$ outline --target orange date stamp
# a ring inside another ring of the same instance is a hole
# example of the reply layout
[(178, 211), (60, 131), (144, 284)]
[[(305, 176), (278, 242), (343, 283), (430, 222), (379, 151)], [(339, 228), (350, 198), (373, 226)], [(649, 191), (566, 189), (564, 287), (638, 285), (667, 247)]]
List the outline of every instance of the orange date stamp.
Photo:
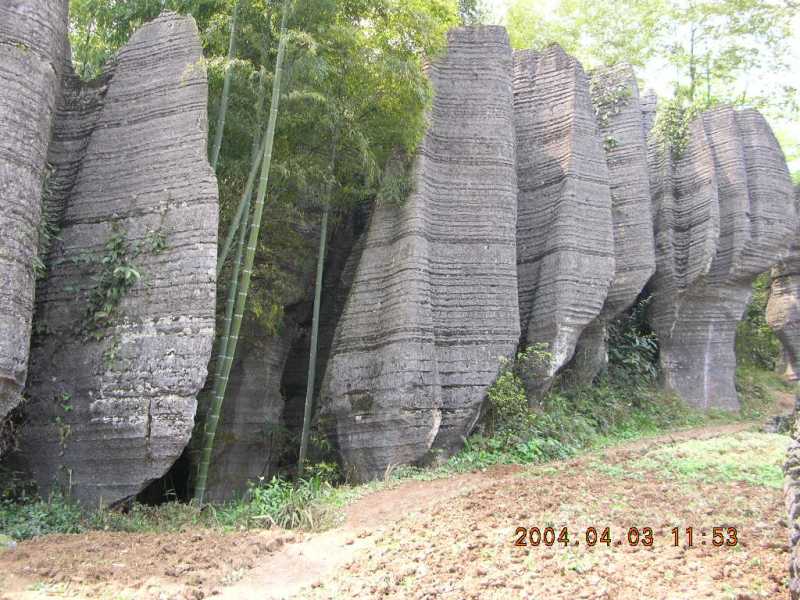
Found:
[[(652, 527), (630, 527), (612, 531), (611, 527), (587, 527), (583, 529), (571, 530), (567, 527), (520, 527), (516, 528), (514, 535), (514, 545), (526, 547), (581, 546), (589, 547), (602, 546), (612, 547), (627, 546), (653, 547), (662, 544), (670, 544), (674, 547), (682, 546), (688, 548), (698, 546), (731, 547), (737, 546), (739, 542), (739, 533), (736, 527), (722, 526), (708, 528), (682, 527), (673, 527), (668, 535), (656, 536)], [(657, 541), (661, 537), (661, 541)]]

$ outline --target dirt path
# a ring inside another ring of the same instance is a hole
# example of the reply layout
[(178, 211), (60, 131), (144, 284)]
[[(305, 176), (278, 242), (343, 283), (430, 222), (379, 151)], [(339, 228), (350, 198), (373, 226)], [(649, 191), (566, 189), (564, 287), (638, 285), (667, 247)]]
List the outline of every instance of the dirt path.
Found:
[[(751, 425), (735, 424), (672, 433), (590, 453), (576, 459), (529, 468), (505, 466), (434, 481), (411, 481), (365, 496), (348, 507), (344, 526), (318, 534), (289, 534), (279, 531), (224, 534), (206, 531), (167, 535), (97, 533), (75, 536), (53, 536), (21, 544), (13, 557), (0, 555), (0, 595), (1, 599), (56, 597), (126, 599), (133, 598), (199, 598), (210, 596), (231, 600), (283, 598), (554, 598), (674, 599), (683, 598), (777, 598), (785, 596), (786, 538), (780, 489), (739, 481), (676, 480), (650, 468), (638, 469), (636, 460), (668, 448), (683, 456), (683, 445), (728, 440), (758, 454), (761, 437), (745, 432)], [(516, 527), (553, 527), (556, 534), (568, 527), (569, 544), (514, 546)], [(737, 527), (738, 545), (720, 548), (710, 545), (712, 527)], [(630, 527), (653, 529), (653, 546), (631, 545), (624, 539)], [(586, 547), (586, 529), (608, 527), (611, 543)], [(694, 527), (694, 547), (685, 547), (685, 527)], [(673, 546), (672, 527), (681, 529), (680, 546)], [(685, 453), (711, 451), (690, 446)]]
[[(369, 494), (348, 507), (344, 526), (320, 535), (312, 535), (272, 556), (238, 583), (222, 591), (220, 598), (229, 600), (290, 598), (306, 587), (318, 588), (325, 579), (352, 562), (360, 552), (372, 548), (389, 533), (393, 531), (392, 526), (399, 521), (425, 521), (425, 515), (437, 515), (455, 500), (488, 494), (487, 499), (492, 496), (492, 490), (517, 486), (523, 468), (518, 466), (498, 466), (482, 472), (471, 473), (433, 481), (408, 481), (394, 488)], [(547, 467), (570, 469), (593, 460), (598, 456), (621, 457), (663, 444), (672, 444), (685, 440), (705, 439), (746, 430), (752, 425), (732, 424), (680, 431), (643, 439), (561, 463), (550, 463)], [(274, 573), (281, 573), (280, 578), (275, 578)]]

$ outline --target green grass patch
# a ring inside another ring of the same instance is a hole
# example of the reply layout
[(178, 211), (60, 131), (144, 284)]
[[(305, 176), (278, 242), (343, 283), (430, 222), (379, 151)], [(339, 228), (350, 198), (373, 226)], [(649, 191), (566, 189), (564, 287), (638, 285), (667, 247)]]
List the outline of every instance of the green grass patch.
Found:
[(754, 485), (778, 489), (782, 488), (783, 482), (782, 468), (790, 438), (784, 435), (753, 432), (741, 432), (704, 440), (693, 440), (655, 448), (640, 458), (620, 465), (626, 473), (649, 472), (673, 479), (700, 480), (712, 482), (741, 481)]
[(318, 475), (312, 475), (295, 483), (276, 477), (268, 481), (261, 480), (251, 485), (244, 498), (219, 505), (208, 504), (202, 507), (194, 503), (169, 502), (154, 507), (133, 502), (126, 510), (102, 508), (89, 510), (57, 493), (45, 500), (29, 497), (0, 499), (0, 534), (19, 540), (55, 533), (68, 534), (94, 530), (136, 532), (177, 532), (194, 528), (214, 528), (224, 530), (233, 530), (279, 526), (283, 528), (323, 529), (335, 523), (337, 510), (348, 500), (347, 488), (334, 488), (331, 483)]

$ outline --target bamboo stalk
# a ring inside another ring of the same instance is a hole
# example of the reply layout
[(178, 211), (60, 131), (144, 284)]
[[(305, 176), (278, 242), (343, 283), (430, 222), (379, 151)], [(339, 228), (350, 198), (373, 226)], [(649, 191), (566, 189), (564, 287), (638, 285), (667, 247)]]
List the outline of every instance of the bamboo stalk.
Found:
[[(254, 184), (259, 168), (266, 138), (263, 136), (260, 143), (254, 138), (251, 156), (251, 169), (235, 216), (230, 225), (224, 242), (218, 258), (217, 271), (217, 278), (221, 274), (226, 260), (238, 231), (245, 210), (249, 209)], [(262, 66), (260, 77), (259, 96), (256, 113), (256, 121), (260, 126), (265, 97), (264, 91), (265, 71)]]
[(310, 432), (310, 424), (313, 405), (313, 395), (315, 384), (321, 299), (327, 236), (328, 219), (332, 197), (338, 138), (338, 130), (332, 137), (331, 154), (329, 168), (331, 178), (327, 186), (325, 197), (323, 201), (323, 210), (316, 276), (309, 361), (304, 409), (304, 414), (298, 460), (297, 477), (301, 476), (304, 470)]
[(290, 0), (284, 0), (280, 29), (281, 33), (277, 56), (268, 124), (265, 138), (264, 151), (259, 184), (242, 272), (233, 315), (230, 333), (221, 371), (221, 377), (214, 382), (214, 395), (213, 402), (206, 419), (204, 431), (204, 441), (195, 490), (195, 498), (201, 505), (204, 500), (208, 474), (217, 426), (232, 364), (236, 349), (247, 297), (249, 290), (255, 253), (259, 235), (271, 162), (281, 89), (282, 65), (286, 52), (287, 38), (286, 29)]
[(221, 102), (215, 130), (215, 135), (210, 160), (211, 165), (213, 170), (216, 171), (222, 141), (229, 96), (232, 62), (235, 53), (236, 43), (236, 25), (240, 1), (241, 0), (237, 0), (233, 12), (231, 23), (231, 28), (228, 53), (225, 68), (225, 72)]
[(321, 297), (321, 291), (325, 257), (329, 206), (326, 201), (323, 212), (319, 248), (316, 277), (309, 362), (305, 400), (303, 423), (297, 470), (298, 476), (303, 473), (310, 432), (310, 421), (311, 417), (315, 382)]

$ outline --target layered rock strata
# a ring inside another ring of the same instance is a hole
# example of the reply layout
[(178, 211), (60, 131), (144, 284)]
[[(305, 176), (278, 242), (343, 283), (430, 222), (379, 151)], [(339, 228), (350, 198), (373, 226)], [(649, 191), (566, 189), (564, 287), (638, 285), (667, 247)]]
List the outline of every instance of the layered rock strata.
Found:
[(600, 315), (615, 275), (615, 256), (609, 171), (590, 95), (589, 81), (580, 64), (556, 45), (542, 52), (523, 51), (514, 53), (514, 121), (516, 130), (518, 186), (517, 253), (521, 339), (523, 346), (537, 346), (550, 354), (546, 365), (535, 365), (526, 383), (530, 401), (534, 400), (549, 387), (553, 377), (572, 357), (581, 332)]
[(56, 485), (64, 486), (74, 498), (89, 504), (111, 504), (132, 496), (167, 470), (183, 450), (192, 431), (197, 394), (204, 381), (213, 338), (218, 203), (215, 178), (206, 159), (207, 125), (207, 84), (197, 28), (192, 19), (168, 13), (138, 30), (118, 55), (110, 71), (98, 81), (84, 86), (72, 74), (66, 75), (49, 155), (54, 171), (48, 213), (54, 215), (59, 232), (47, 258), (47, 276), (37, 291), (36, 320), (28, 383), (29, 403), (20, 454), (45, 494)]
[(390, 465), (421, 462), (434, 446), (448, 453), (458, 448), (478, 417), (487, 389), (497, 375), (500, 357), (512, 354), (519, 338), (515, 259), (516, 182), (512, 111), (511, 52), (506, 32), (500, 27), (459, 28), (450, 32), (448, 53), (430, 68), (435, 95), (429, 125), (414, 165), (414, 191), (401, 206), (378, 205), (371, 216), (352, 288), (337, 329), (322, 388), (322, 412), (347, 468), (358, 480), (381, 476)]
[(798, 420), (800, 405), (800, 396), (795, 401), (795, 407), (792, 417), (792, 438), (787, 451), (787, 458), (783, 466), (784, 474), (784, 498), (787, 515), (789, 539), (789, 588), (791, 600), (800, 600), (800, 429)]
[(34, 260), (37, 255), (43, 181), (46, 175), (47, 151), (59, 89), (60, 75), (67, 56), (68, 0), (4, 0), (0, 6), (0, 141), (0, 429), (6, 415), (19, 403), (27, 372), (35, 289)]
[[(775, 331), (783, 346), (785, 365), (785, 376), (791, 381), (797, 381), (800, 376), (800, 240), (796, 235), (789, 252), (772, 270), (772, 280), (769, 299), (766, 312), (767, 323)], [(795, 191), (795, 205), (800, 209), (800, 186), (796, 186)]]
[(632, 305), (655, 270), (655, 255), (646, 144), (643, 125), (642, 109), (635, 74), (629, 65), (621, 65), (593, 71), (591, 79), (591, 95), (608, 166), (611, 197), (615, 263), (614, 277), (600, 314), (583, 332), (575, 350), (575, 356), (570, 366), (580, 382), (589, 382), (607, 363), (606, 325)]
[(738, 409), (739, 403), (734, 384), (736, 362), (734, 351), (736, 327), (750, 298), (753, 279), (781, 258), (787, 251), (797, 225), (791, 182), (781, 149), (764, 118), (754, 110), (736, 111), (726, 106), (705, 113), (691, 122), (687, 150), (678, 157), (652, 135), (650, 147), (651, 189), (654, 205), (657, 270), (651, 282), (654, 299), (649, 317), (660, 342), (660, 358), (666, 385), (697, 408)]

